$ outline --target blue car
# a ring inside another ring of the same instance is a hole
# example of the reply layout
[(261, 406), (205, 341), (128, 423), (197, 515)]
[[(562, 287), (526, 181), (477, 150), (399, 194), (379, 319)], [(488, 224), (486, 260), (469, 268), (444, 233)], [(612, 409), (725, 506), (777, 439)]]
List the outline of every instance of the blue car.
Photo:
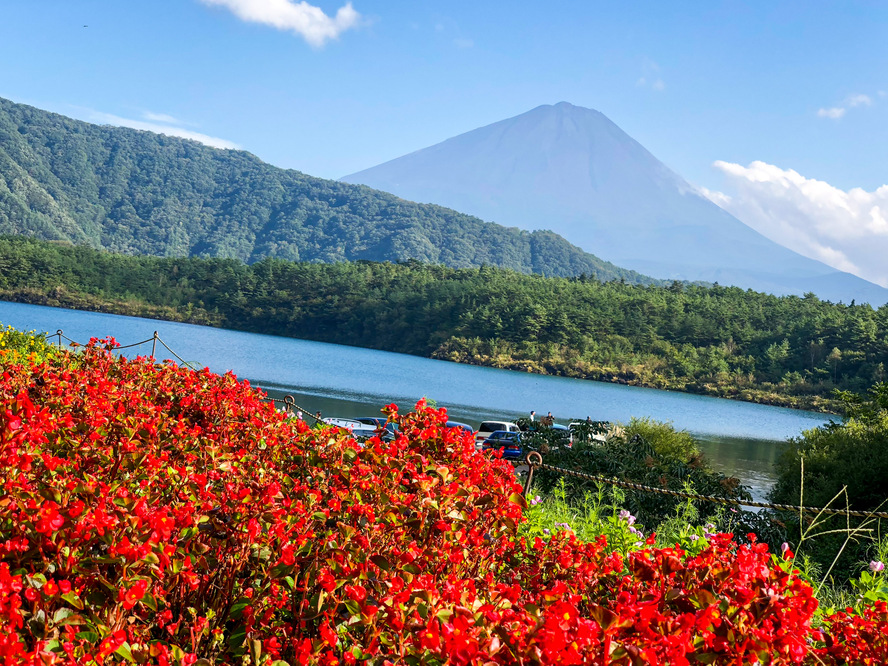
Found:
[(521, 433), (517, 432), (503, 431), (495, 431), (483, 441), (482, 450), (501, 450), (503, 459), (519, 459), (523, 457), (523, 447), (521, 443)]
[(469, 425), (464, 423), (453, 421), (448, 420), (445, 425), (449, 428), (455, 427), (460, 428), (465, 431), (469, 434), (474, 434), (474, 429)]

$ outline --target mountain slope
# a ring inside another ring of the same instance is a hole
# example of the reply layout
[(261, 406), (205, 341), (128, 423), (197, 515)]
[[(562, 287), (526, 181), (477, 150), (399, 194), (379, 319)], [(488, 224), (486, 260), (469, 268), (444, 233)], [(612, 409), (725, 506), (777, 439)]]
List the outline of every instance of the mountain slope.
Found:
[(48, 240), (63, 240), (118, 252), (164, 256), (234, 257), (249, 263), (266, 257), (319, 262), (350, 260), (403, 261), (412, 259), (458, 267), (491, 265), (556, 276), (594, 275), (603, 280), (622, 279), (632, 283), (652, 283), (651, 279), (604, 262), (547, 231), (532, 232), (510, 229), (434, 205), (420, 205), (365, 187), (321, 179), (267, 165), (250, 153), (216, 149), (188, 140), (123, 128), (96, 126), (0, 98), (0, 233), (25, 234)]
[(583, 248), (616, 263), (661, 278), (717, 282), (781, 294), (801, 294), (811, 290), (827, 300), (864, 301), (879, 305), (888, 301), (886, 289), (797, 254), (765, 238), (705, 198), (599, 112), (564, 103), (546, 105), (343, 178), (343, 182), (362, 183), (411, 200), (443, 204), (488, 220), (525, 229), (547, 227)]

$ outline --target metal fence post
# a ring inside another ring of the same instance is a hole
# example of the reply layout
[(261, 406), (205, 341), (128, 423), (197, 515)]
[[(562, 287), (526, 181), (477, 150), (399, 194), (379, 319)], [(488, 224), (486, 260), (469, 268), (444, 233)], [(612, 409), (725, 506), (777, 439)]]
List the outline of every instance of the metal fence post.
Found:
[(154, 330), (153, 337), (152, 350), (151, 357), (156, 360), (156, 347), (158, 336), (158, 332)]
[(527, 455), (526, 460), (528, 467), (528, 472), (523, 491), (523, 494), (526, 498), (531, 488), (533, 477), (535, 467), (542, 464), (542, 455), (534, 450)]

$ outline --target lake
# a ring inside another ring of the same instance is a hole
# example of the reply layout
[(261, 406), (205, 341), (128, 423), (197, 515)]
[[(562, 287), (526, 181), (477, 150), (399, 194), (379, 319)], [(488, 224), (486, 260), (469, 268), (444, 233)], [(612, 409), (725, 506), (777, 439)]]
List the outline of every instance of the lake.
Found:
[[(518, 418), (535, 409), (538, 415), (551, 411), (560, 423), (589, 416), (594, 420), (626, 422), (632, 417), (647, 417), (668, 422), (695, 435), (715, 468), (738, 477), (751, 488), (757, 499), (763, 498), (774, 479), (772, 465), (784, 447), (785, 440), (828, 421), (822, 414), (668, 391), (478, 367), (382, 351), (109, 314), (0, 302), (0, 323), (20, 329), (54, 332), (59, 329), (78, 342), (87, 342), (89, 338), (113, 336), (122, 346), (150, 338), (155, 331), (182, 359), (220, 373), (232, 370), (237, 376), (267, 390), (273, 397), (293, 396), (297, 404), (312, 412), (321, 410), (324, 416), (348, 417), (377, 415), (381, 406), (394, 402), (404, 410), (424, 396), (447, 408), (451, 418), (477, 427), (482, 420), (497, 417)], [(127, 355), (151, 354), (151, 343), (122, 352)], [(159, 344), (157, 359), (173, 358)]]

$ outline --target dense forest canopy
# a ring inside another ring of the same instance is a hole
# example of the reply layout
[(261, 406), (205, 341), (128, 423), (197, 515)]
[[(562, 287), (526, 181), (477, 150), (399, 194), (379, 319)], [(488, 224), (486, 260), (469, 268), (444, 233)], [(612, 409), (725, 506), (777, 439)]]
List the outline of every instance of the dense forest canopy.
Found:
[(24, 234), (47, 240), (62, 240), (127, 254), (236, 258), (249, 264), (270, 257), (297, 261), (332, 262), (348, 260), (399, 261), (414, 260), (457, 267), (498, 266), (523, 272), (560, 276), (594, 275), (602, 280), (620, 279), (633, 283), (652, 283), (657, 281), (601, 260), (548, 231), (527, 232), (494, 224), (438, 206), (413, 203), (367, 187), (326, 180), (270, 166), (247, 152), (212, 148), (196, 142), (132, 129), (88, 124), (0, 98), (0, 233)]
[(691, 391), (787, 405), (822, 407), (834, 388), (859, 391), (884, 378), (888, 355), (888, 306), (832, 304), (812, 295), (780, 297), (730, 287), (675, 284), (665, 287), (600, 281), (590, 277), (550, 278), (491, 267), (460, 269), (410, 262), (399, 264), (358, 261), (323, 264), (266, 259), (251, 265), (232, 259), (132, 257), (32, 239), (0, 237), (0, 298), (145, 315), (528, 371)]

